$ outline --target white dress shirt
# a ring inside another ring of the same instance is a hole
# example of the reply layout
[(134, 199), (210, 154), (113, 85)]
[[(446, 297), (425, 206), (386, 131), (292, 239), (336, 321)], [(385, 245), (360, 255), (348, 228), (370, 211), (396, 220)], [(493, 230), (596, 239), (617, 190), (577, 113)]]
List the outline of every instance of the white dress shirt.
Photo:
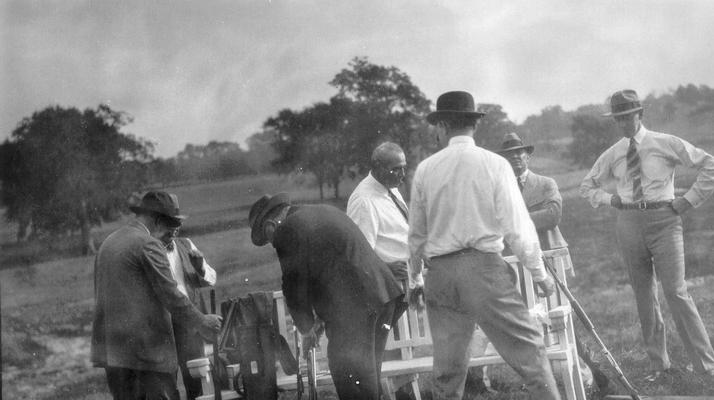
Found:
[(504, 248), (504, 238), (519, 259), (531, 271), (535, 282), (546, 279), (538, 237), (516, 182), (516, 178), (510, 165), (506, 159), (496, 154), (476, 146), (472, 137), (466, 136), (451, 137), (447, 147), (424, 160), (417, 167), (413, 180), (410, 207), (410, 218), (409, 245), (412, 256), (428, 258), (446, 254), (470, 247), (488, 253), (501, 253)]
[[(185, 295), (188, 296), (188, 294), (184, 277), (184, 271), (181, 262), (180, 256), (178, 252), (176, 243), (175, 242), (172, 250), (167, 250), (167, 256), (170, 266), (172, 276), (177, 283), (178, 290)], [(208, 264), (204, 257), (203, 266), (205, 273), (203, 277), (198, 277), (210, 286), (214, 286), (217, 279), (216, 271)], [(190, 244), (191, 249), (196, 250), (198, 249), (190, 239), (186, 239)], [(193, 268), (191, 265), (189, 268)]]
[[(388, 189), (374, 178), (371, 173), (362, 180), (351, 194), (347, 204), (346, 213), (358, 226), (371, 246), (380, 258), (387, 263), (402, 261), (406, 262), (409, 257), (409, 248), (407, 242), (407, 238), (409, 226), (406, 219), (388, 193)], [(406, 210), (406, 204), (397, 189), (390, 190)]]
[[(699, 170), (696, 181), (684, 196), (695, 208), (702, 204), (714, 191), (714, 157), (684, 140), (672, 135), (650, 131), (642, 125), (634, 137), (638, 145), (638, 152), (641, 162), (641, 184), (645, 201), (654, 202), (674, 199), (674, 174), (676, 165), (682, 165)], [(588, 199), (593, 208), (610, 204), (613, 195), (601, 188), (608, 180), (617, 179), (616, 191), (623, 203), (633, 203), (633, 183), (627, 172), (627, 162), (626, 155), (630, 142), (629, 138), (623, 137), (600, 155), (590, 171), (585, 177), (580, 187), (580, 195)]]

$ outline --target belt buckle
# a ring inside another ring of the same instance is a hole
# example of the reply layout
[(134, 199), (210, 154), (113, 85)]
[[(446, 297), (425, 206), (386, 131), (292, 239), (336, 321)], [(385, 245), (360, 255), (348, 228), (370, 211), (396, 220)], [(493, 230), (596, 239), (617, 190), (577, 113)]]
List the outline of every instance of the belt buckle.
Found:
[(637, 208), (641, 211), (643, 211), (647, 209), (647, 203), (643, 200), (637, 203)]

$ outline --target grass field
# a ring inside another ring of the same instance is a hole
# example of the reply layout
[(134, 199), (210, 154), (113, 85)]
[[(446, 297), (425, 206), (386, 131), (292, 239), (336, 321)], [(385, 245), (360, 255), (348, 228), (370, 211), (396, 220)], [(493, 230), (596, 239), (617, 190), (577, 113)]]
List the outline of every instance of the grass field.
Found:
[[(93, 369), (88, 361), (93, 301), (93, 257), (74, 257), (9, 268), (0, 269), (0, 294), (2, 317), (2, 398), (13, 399), (109, 399), (101, 369)], [(684, 370), (686, 358), (665, 305), (665, 315), (669, 333), (670, 355), (678, 371), (656, 385), (645, 383), (642, 378), (647, 374), (647, 360), (641, 342), (635, 307), (625, 272), (615, 251), (614, 212), (609, 210), (594, 210), (574, 193), (585, 171), (568, 171), (556, 176), (566, 198), (561, 229), (569, 244), (577, 275), (569, 284), (592, 319), (597, 330), (632, 382), (645, 394), (714, 395), (714, 380), (701, 378)], [(297, 184), (294, 179), (273, 176), (172, 188), (181, 200), (182, 211), (190, 216), (185, 229), (219, 274), (217, 293), (219, 299), (244, 295), (252, 291), (280, 289), (280, 269), (271, 246), (257, 248), (250, 243), (246, 221), (249, 205), (265, 192), (290, 191), (301, 202), (317, 202), (317, 188)], [(714, 201), (685, 215), (685, 240), (690, 288), (709, 332), (714, 332), (714, 280), (710, 255), (714, 230)], [(507, 367), (492, 368), (491, 375), (501, 393), (495, 396), (466, 398), (509, 399), (527, 398), (516, 378)], [(121, 225), (121, 221), (103, 227), (96, 232), (99, 238)], [(344, 194), (351, 192), (354, 182), (349, 182), (340, 190)], [(429, 388), (429, 375), (422, 377), (424, 387)], [(594, 348), (585, 331), (580, 334)], [(345, 199), (331, 202), (343, 206)]]

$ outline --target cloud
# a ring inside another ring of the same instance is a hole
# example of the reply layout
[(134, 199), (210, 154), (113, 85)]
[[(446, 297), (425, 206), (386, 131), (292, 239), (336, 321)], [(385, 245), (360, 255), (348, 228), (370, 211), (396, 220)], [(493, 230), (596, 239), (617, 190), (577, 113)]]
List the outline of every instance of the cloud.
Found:
[(188, 143), (201, 144), (213, 140), (243, 141), (282, 108), (300, 109), (319, 101), (327, 101), (336, 91), (327, 83), (356, 56), (366, 56), (374, 63), (399, 67), (432, 100), (445, 90), (469, 89), (479, 102), (499, 103), (517, 121), (557, 103), (568, 109), (587, 103), (602, 102), (609, 93), (623, 87), (633, 87), (643, 93), (675, 87), (681, 83), (714, 84), (711, 68), (714, 1), (519, 1), (500, 4), (482, 1), (363, 1), (357, 2), (311, 1), (258, 1), (178, 2), (103, 1), (47, 2), (18, 0), (3, 3), (2, 50), (0, 137), (7, 136), (21, 118), (52, 104), (85, 108), (104, 103), (133, 115), (136, 121), (125, 130), (157, 142), (157, 154), (171, 157)]

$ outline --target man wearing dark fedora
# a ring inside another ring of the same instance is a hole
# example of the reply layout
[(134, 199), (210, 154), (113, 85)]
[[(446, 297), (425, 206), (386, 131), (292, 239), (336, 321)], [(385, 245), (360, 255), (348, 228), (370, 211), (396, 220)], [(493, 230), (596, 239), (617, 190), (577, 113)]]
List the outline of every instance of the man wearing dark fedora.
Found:
[(462, 399), (469, 356), (468, 347), (477, 323), (500, 355), (523, 379), (533, 398), (556, 399), (560, 398), (546, 353), (542, 330), (524, 304), (512, 272), (503, 259), (504, 240), (529, 270), (540, 289), (548, 296), (554, 292), (554, 282), (545, 270), (537, 234), (524, 203), (510, 166), (503, 157), (476, 146), (473, 138), (477, 122), (484, 114), (475, 110), (473, 97), (467, 92), (446, 92), (437, 99), (436, 111), (427, 115), (427, 121), (448, 138), (448, 146), (419, 163), (414, 174), (410, 204), (410, 228), (408, 240), (413, 259), (423, 259), (428, 269), (425, 280), (424, 290), (434, 348), (434, 375), (433, 398), (438, 399)]
[(114, 399), (179, 399), (176, 387), (177, 357), (172, 323), (172, 319), (187, 328), (199, 332), (204, 338), (211, 338), (221, 327), (221, 316), (202, 314), (185, 295), (180, 292), (172, 276), (164, 245), (161, 239), (171, 235), (173, 230), (180, 225), (184, 217), (180, 214), (176, 197), (165, 192), (151, 191), (144, 195), (139, 205), (134, 205), (129, 208), (136, 213), (136, 219), (109, 235), (100, 247), (95, 262), (95, 305), (91, 349), (91, 359), (94, 365), (105, 369), (108, 385)]
[[(529, 165), (534, 149), (534, 145), (526, 145), (516, 133), (507, 133), (504, 137), (501, 148), (498, 153), (507, 159), (511, 165), (516, 178), (531, 219), (537, 231), (542, 250), (549, 250), (567, 247), (567, 243), (563, 237), (558, 226), (562, 215), (562, 198), (555, 180), (549, 177), (537, 174), (529, 169)], [(593, 383), (593, 377), (601, 395), (610, 392), (609, 378), (601, 371), (598, 363), (593, 360), (591, 352), (576, 333), (576, 343), (581, 359), (580, 367), (582, 380), (587, 386)], [(575, 275), (569, 257), (566, 269), (570, 274)]]
[[(694, 302), (688, 292), (686, 283), (681, 214), (702, 204), (714, 191), (714, 157), (684, 140), (672, 135), (651, 131), (642, 124), (643, 107), (635, 90), (621, 90), (613, 94), (609, 100), (611, 111), (602, 116), (613, 117), (624, 137), (601, 154), (581, 184), (580, 193), (595, 208), (605, 205), (618, 209), (616, 228), (618, 248), (627, 268), (637, 305), (645, 347), (651, 361), (652, 373), (645, 378), (650, 381), (656, 380), (671, 366), (666, 347), (666, 334), (659, 304), (655, 277), (659, 278), (681, 340), (692, 364), (693, 371), (714, 376), (714, 350)], [(681, 196), (675, 196), (674, 183), (674, 169), (677, 164), (698, 170), (696, 182)], [(609, 193), (603, 187), (605, 182), (613, 179), (617, 182), (615, 193)]]
[(542, 251), (558, 248), (567, 247), (567, 243), (564, 239), (558, 227), (562, 214), (562, 197), (554, 179), (533, 173), (528, 167), (534, 149), (534, 145), (525, 145), (516, 133), (506, 133), (501, 148), (498, 153), (507, 159), (511, 166), (516, 177), (518, 185), (532, 220), (537, 230)]
[(334, 207), (326, 205), (292, 205), (288, 194), (280, 193), (273, 196), (265, 195), (255, 202), (249, 213), (252, 242), (259, 247), (271, 242), (277, 253), (282, 271), (282, 288), (288, 308), (297, 328), (302, 334), (315, 341), (317, 328), (316, 317), (323, 321), (328, 343), (327, 355), (331, 374), (339, 399), (379, 399), (381, 394), (380, 381), (382, 357), (391, 325), (399, 318), (394, 309), (404, 296), (403, 290), (385, 263), (379, 258), (355, 223), (343, 212)]

